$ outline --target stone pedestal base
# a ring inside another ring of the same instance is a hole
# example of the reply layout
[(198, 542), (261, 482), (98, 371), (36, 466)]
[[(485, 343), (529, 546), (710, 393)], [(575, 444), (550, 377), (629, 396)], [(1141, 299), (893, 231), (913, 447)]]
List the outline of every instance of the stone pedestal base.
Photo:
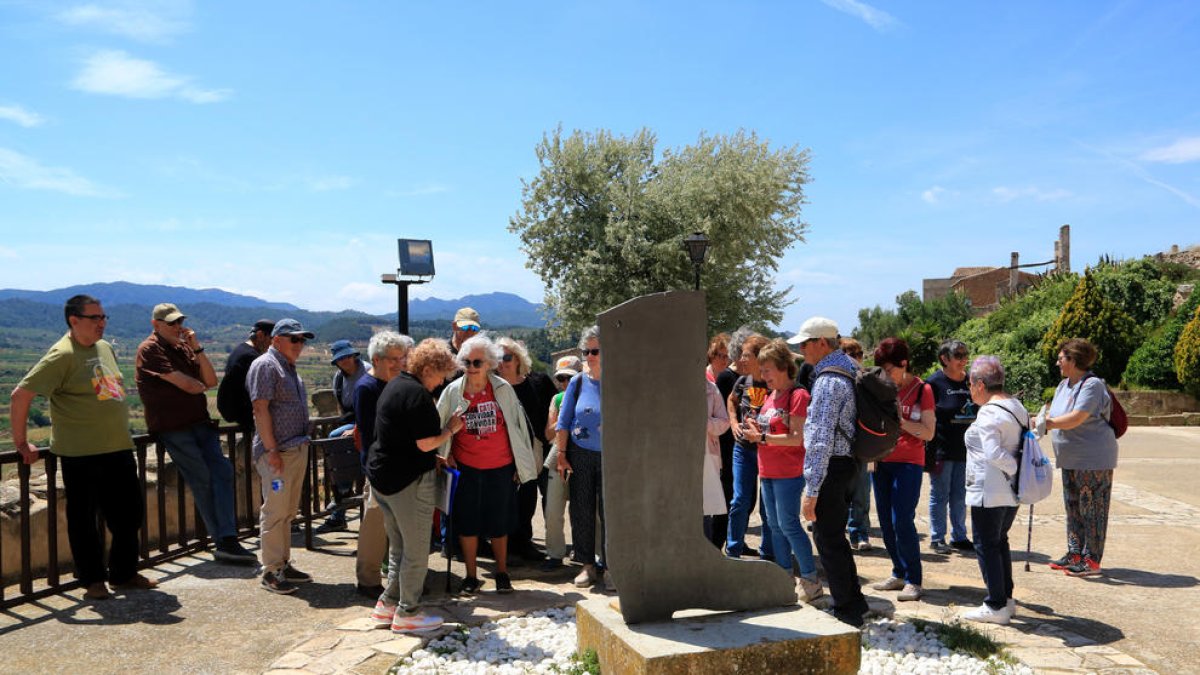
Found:
[(577, 617), (579, 652), (590, 648), (597, 652), (602, 673), (618, 675), (662, 674), (793, 673), (857, 673), (860, 662), (860, 635), (858, 631), (811, 607), (793, 606), (762, 610), (735, 612), (714, 612), (703, 610), (679, 612), (674, 620), (627, 625), (608, 599), (591, 599), (577, 604)]

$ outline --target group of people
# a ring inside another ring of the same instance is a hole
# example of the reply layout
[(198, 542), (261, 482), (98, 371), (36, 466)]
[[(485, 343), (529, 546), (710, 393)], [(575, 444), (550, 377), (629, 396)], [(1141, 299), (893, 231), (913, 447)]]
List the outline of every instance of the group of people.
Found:
[[(813, 316), (787, 341), (743, 331), (714, 337), (708, 347), (708, 441), (703, 452), (705, 534), (729, 556), (758, 555), (796, 573), (797, 593), (808, 602), (826, 593), (816, 567), (821, 560), (834, 617), (857, 627), (867, 611), (853, 553), (871, 549), (869, 496), (873, 488), (880, 532), (894, 569), (874, 587), (906, 600), (921, 598), (923, 579), (915, 515), (924, 474), (930, 475), (930, 545), (936, 553), (973, 549), (987, 588), (985, 603), (964, 618), (1005, 624), (1013, 615), (1011, 557), (1007, 534), (1017, 513), (1013, 482), (1022, 427), (1050, 434), (1062, 477), (1067, 519), (1067, 552), (1050, 566), (1079, 577), (1100, 573), (1116, 455), (1108, 388), (1090, 372), (1097, 350), (1084, 340), (1068, 340), (1059, 347), (1060, 384), (1052, 401), (1034, 418), (1004, 389), (1004, 366), (994, 357), (978, 356), (967, 371), (968, 346), (952, 339), (939, 348), (940, 369), (925, 381), (911, 371), (908, 344), (890, 337), (874, 348), (873, 361), (896, 386), (902, 436), (893, 452), (869, 468), (855, 458), (855, 378), (862, 366), (862, 348), (828, 319)], [(577, 586), (614, 587), (606, 565), (603, 490), (600, 333), (595, 326), (582, 332), (578, 355), (559, 358), (552, 377), (535, 371), (524, 344), (484, 334), (477, 311), (464, 307), (455, 315), (451, 339), (414, 340), (387, 330), (370, 339), (366, 362), (345, 340), (334, 344), (335, 391), (346, 416), (336, 434), (351, 435), (361, 452), (369, 490), (359, 535), (358, 588), (377, 598), (371, 617), (398, 632), (428, 631), (442, 623), (436, 614), (420, 611), (431, 543), (460, 554), (467, 569), (459, 593), (479, 593), (478, 555), (487, 546), (496, 564), (492, 579), (497, 593), (513, 591), (507, 565), (510, 554), (541, 562), (543, 570), (561, 567), (567, 551), (563, 517), (569, 512)], [(17, 386), (12, 395), (13, 440), (27, 462), (35, 461), (38, 449), (27, 441), (26, 417), (37, 394), (50, 398), (54, 452), (62, 460), (70, 547), (87, 598), (104, 600), (114, 589), (148, 589), (157, 584), (137, 572), (137, 534), (144, 505), (134, 463), (123, 380), (112, 347), (103, 337), (107, 317), (99, 300), (83, 295), (69, 299), (63, 311), (69, 329)], [(217, 394), (220, 414), (244, 429), (261, 483), (260, 538), (261, 587), (285, 595), (313, 578), (291, 565), (290, 530), (299, 505), (310, 443), (308, 396), (295, 362), (314, 335), (294, 319), (256, 322), (247, 340), (231, 353)], [(150, 432), (162, 442), (192, 493), (219, 560), (255, 563), (236, 536), (232, 466), (222, 452), (205, 393), (219, 383), (204, 348), (175, 304), (154, 307), (150, 335), (137, 349), (136, 380)], [(433, 526), (440, 473), (457, 479), (449, 527)], [(752, 551), (744, 538), (755, 502), (761, 502), (762, 547)], [(534, 545), (532, 533), (540, 493), (545, 527), (545, 552)], [(95, 514), (100, 513), (112, 536), (107, 564)]]
[[(773, 340), (744, 330), (715, 336), (709, 343), (707, 377), (725, 399), (731, 426), (708, 457), (718, 468), (729, 508), (722, 527), (705, 530), (730, 557), (750, 555), (772, 560), (797, 575), (797, 593), (807, 601), (824, 594), (815, 572), (812, 548), (815, 543), (828, 582), (834, 615), (850, 624), (860, 625), (865, 608), (851, 551), (870, 551), (870, 494), (874, 494), (879, 529), (893, 568), (889, 577), (872, 584), (877, 591), (896, 591), (898, 601), (914, 601), (923, 595), (923, 572), (916, 514), (925, 474), (929, 476), (929, 548), (935, 555), (968, 550), (976, 555), (988, 593), (984, 605), (963, 614), (969, 620), (1006, 624), (1013, 616), (1011, 557), (1007, 534), (1016, 516), (1016, 477), (1023, 429), (1034, 428), (1039, 436), (1050, 434), (1062, 480), (1067, 519), (1067, 552), (1049, 565), (1074, 577), (1099, 574), (1118, 447), (1109, 419), (1113, 403), (1104, 382), (1090, 372), (1099, 354), (1087, 340), (1071, 339), (1060, 344), (1057, 364), (1063, 377), (1051, 402), (1032, 418), (1019, 400), (1005, 392), (1004, 366), (995, 356), (980, 356), (969, 367), (968, 345), (949, 339), (939, 347), (940, 368), (925, 380), (910, 370), (910, 347), (900, 338), (885, 338), (873, 349), (872, 362), (895, 385), (901, 435), (893, 451), (870, 465), (855, 460), (850, 448), (856, 431), (853, 380), (863, 363), (863, 348), (856, 340), (840, 336), (834, 322), (814, 316), (789, 341)], [(763, 542), (757, 551), (744, 543), (748, 518), (758, 500)], [(799, 368), (787, 344), (798, 345), (804, 362)], [(804, 521), (812, 522), (812, 542), (805, 533)], [(970, 507), (971, 534), (966, 526)]]

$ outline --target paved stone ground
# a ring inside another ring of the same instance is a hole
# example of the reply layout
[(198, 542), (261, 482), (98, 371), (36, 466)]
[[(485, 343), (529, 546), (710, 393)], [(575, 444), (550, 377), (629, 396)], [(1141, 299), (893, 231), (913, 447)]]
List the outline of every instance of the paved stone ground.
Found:
[[(134, 593), (101, 603), (83, 602), (78, 591), (0, 612), (0, 635), (5, 653), (0, 672), (236, 672), (381, 673), (421, 643), (413, 638), (396, 638), (387, 631), (370, 630), (363, 620), (374, 602), (353, 593), (353, 534), (327, 535), (323, 551), (295, 550), (295, 563), (317, 579), (294, 596), (276, 596), (260, 591), (254, 569), (219, 565), (207, 553), (160, 565), (147, 573), (163, 582), (159, 590)], [(1072, 579), (1044, 565), (1065, 550), (1061, 497), (1058, 491), (1035, 509), (1031, 570), (1024, 572), (1027, 507), (1013, 528), (1015, 577), (1019, 619), (1010, 626), (987, 629), (1023, 661), (1044, 673), (1200, 673), (1200, 592), (1200, 533), (1195, 526), (1200, 505), (1200, 428), (1132, 428), (1122, 441), (1103, 577)], [(599, 591), (571, 587), (574, 567), (543, 574), (530, 567), (512, 568), (516, 593), (502, 597), (486, 591), (474, 600), (461, 601), (443, 595), (445, 560), (433, 556), (429, 586), (434, 605), (448, 620), (470, 624), (544, 607), (570, 604)], [(945, 620), (983, 600), (982, 582), (973, 555), (940, 556), (924, 550), (926, 596), (919, 602), (897, 603), (894, 593), (872, 593), (872, 606), (881, 613)], [(891, 565), (882, 549), (858, 557), (864, 584), (886, 578)], [(918, 528), (926, 545), (928, 519), (919, 512)], [(462, 574), (462, 565), (454, 564), (455, 583)], [(480, 565), (486, 579), (490, 565)]]

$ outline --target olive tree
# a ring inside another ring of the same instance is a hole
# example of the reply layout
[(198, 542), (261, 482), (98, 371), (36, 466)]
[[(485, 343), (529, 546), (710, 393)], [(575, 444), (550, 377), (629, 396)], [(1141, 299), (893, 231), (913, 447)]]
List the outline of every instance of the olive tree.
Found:
[(792, 244), (802, 240), (807, 226), (800, 218), (804, 186), (808, 181), (808, 151), (792, 147), (775, 149), (752, 133), (738, 132), (727, 136), (702, 134), (694, 144), (657, 153), (655, 135), (645, 128), (629, 136), (617, 136), (608, 131), (574, 132), (565, 136), (560, 128), (544, 136), (535, 151), (540, 165), (537, 175), (524, 182), (521, 210), (511, 218), (509, 229), (520, 236), (528, 267), (540, 276), (547, 288), (545, 301), (564, 332), (592, 324), (597, 313), (637, 296), (655, 292), (693, 288), (693, 268), (681, 242), (691, 232), (703, 232), (710, 241), (701, 284), (707, 294), (710, 328), (780, 322), (790, 288), (775, 289), (774, 278), (781, 257)]

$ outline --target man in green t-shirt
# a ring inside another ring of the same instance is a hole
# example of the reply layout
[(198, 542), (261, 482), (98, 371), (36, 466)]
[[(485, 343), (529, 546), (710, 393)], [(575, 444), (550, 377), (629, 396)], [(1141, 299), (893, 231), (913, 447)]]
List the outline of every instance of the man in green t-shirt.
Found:
[[(107, 318), (99, 301), (87, 295), (72, 296), (63, 309), (69, 330), (22, 379), (11, 395), (11, 423), (14, 444), (27, 464), (38, 460), (38, 448), (27, 441), (27, 419), (32, 401), (38, 394), (49, 398), (52, 427), (51, 452), (59, 457), (65, 489), (68, 538), (75, 565), (75, 575), (85, 587), (85, 599), (102, 600), (111, 596), (106, 580), (116, 589), (151, 589), (158, 584), (137, 572), (139, 536), (144, 504), (134, 456), (124, 384), (112, 345), (103, 339)], [(97, 526), (97, 513), (102, 515), (112, 537), (107, 570), (104, 561), (104, 535)]]

